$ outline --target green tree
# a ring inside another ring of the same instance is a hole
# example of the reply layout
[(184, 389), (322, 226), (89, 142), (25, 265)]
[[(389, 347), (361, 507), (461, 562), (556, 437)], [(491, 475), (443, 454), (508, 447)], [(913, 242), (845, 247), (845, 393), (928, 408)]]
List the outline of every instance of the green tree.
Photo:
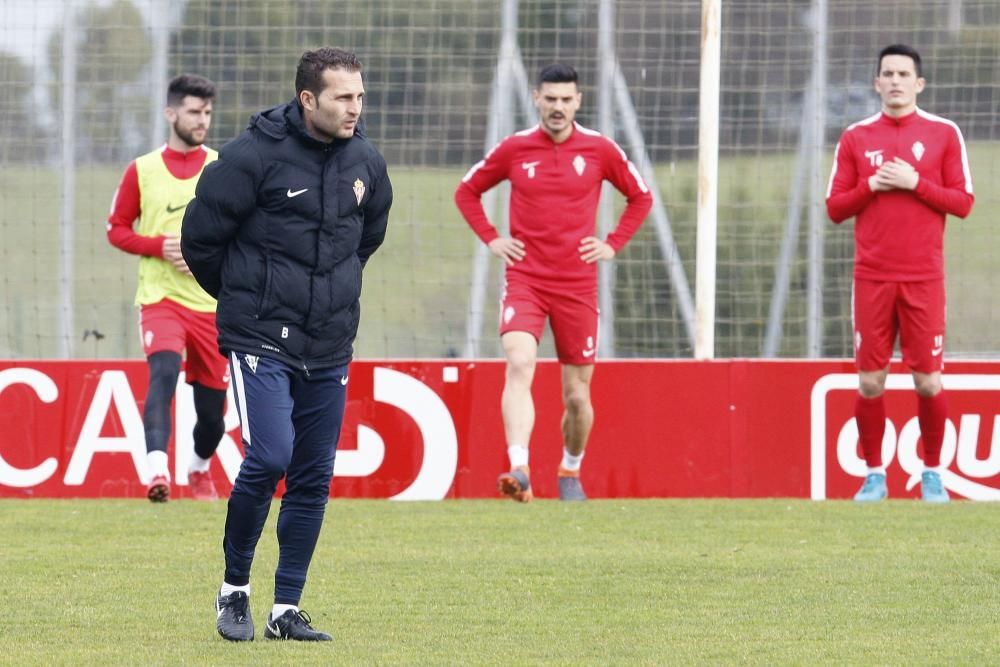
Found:
[[(76, 17), (77, 35), (76, 106), (78, 151), (89, 160), (99, 162), (117, 162), (131, 158), (138, 148), (146, 144), (149, 118), (148, 106), (149, 90), (142, 87), (151, 56), (145, 23), (142, 15), (129, 0), (115, 0), (107, 6), (91, 3), (78, 9)], [(53, 32), (48, 49), (53, 85), (51, 98), (56, 109), (60, 108), (64, 84), (62, 80), (62, 46), (65, 36), (61, 28)]]
[(43, 133), (35, 120), (33, 94), (34, 83), (31, 71), (24, 63), (12, 54), (0, 52), (0, 164), (38, 160), (39, 143)]

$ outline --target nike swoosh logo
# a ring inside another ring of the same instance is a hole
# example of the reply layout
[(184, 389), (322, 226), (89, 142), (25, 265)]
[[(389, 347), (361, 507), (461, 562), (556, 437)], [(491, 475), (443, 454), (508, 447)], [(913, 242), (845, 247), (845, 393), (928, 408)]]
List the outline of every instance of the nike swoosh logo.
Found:
[(349, 379), (348, 376), (343, 376), (340, 381), (342, 385), (347, 385)]
[(581, 354), (585, 357), (589, 357), (594, 355), (595, 351), (594, 349), (590, 349), (588, 350), (584, 350)]
[(932, 356), (938, 356), (942, 353), (943, 349), (943, 348), (938, 347), (940, 348), (933, 348), (931, 352)]
[(285, 195), (289, 198), (293, 198), (308, 191), (308, 188), (303, 189), (295, 191), (293, 191), (289, 188)]
[(177, 207), (172, 207), (169, 203), (166, 207), (167, 214), (171, 214), (180, 211), (186, 208), (187, 204), (182, 205)]
[(272, 626), (269, 621), (265, 623), (268, 629), (275, 637), (279, 638), (283, 637), (280, 631), (276, 626)]

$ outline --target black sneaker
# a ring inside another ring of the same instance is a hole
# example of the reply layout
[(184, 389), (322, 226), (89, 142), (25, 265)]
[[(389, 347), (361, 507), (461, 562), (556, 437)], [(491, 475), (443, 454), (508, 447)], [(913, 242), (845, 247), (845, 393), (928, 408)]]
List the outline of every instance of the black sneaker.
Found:
[(332, 637), (328, 634), (315, 630), (311, 625), (311, 619), (305, 611), (296, 611), (291, 609), (286, 611), (275, 620), (269, 616), (265, 628), (264, 636), (268, 639), (286, 639), (302, 641), (331, 641)]
[(232, 641), (252, 641), (254, 637), (254, 628), (250, 609), (248, 593), (240, 591), (236, 591), (226, 596), (219, 594), (216, 601), (217, 619), (217, 630), (224, 639)]

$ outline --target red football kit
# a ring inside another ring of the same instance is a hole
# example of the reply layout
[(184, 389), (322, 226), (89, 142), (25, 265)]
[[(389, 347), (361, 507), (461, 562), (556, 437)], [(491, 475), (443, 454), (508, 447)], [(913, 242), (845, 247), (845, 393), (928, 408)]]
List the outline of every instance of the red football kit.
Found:
[[(224, 390), (228, 387), (229, 373), (228, 359), (219, 353), (214, 313), (196, 311), (165, 297), (156, 303), (145, 303), (140, 306), (139, 325), (144, 354), (148, 357), (156, 352), (169, 351), (182, 354), (186, 351), (184, 365), (186, 381), (215, 389)], [(163, 258), (163, 243), (166, 236), (145, 236), (135, 232), (134, 225), (141, 215), (142, 203), (137, 163), (133, 160), (126, 168), (114, 197), (107, 227), (107, 236), (112, 245), (128, 253), (142, 256)], [(178, 179), (189, 179), (199, 175), (209, 153), (204, 148), (181, 153), (164, 145), (161, 153), (164, 164), (171, 175)]]
[[(856, 216), (855, 231), (854, 339), (858, 368), (863, 371), (880, 370), (888, 365), (897, 332), (899, 336), (905, 364), (917, 372), (930, 373), (942, 369), (945, 314), (943, 237), (947, 213), (964, 219), (975, 201), (965, 142), (958, 127), (952, 122), (918, 109), (899, 119), (880, 112), (845, 129), (837, 146), (826, 199), (828, 214), (835, 224)], [(915, 191), (898, 189), (873, 193), (867, 180), (883, 165), (898, 157), (912, 165), (920, 176)]]
[(635, 167), (615, 142), (575, 123), (570, 137), (557, 144), (539, 125), (505, 138), (465, 175), (455, 194), (455, 202), (471, 228), (485, 244), (500, 236), (487, 217), (480, 196), (505, 179), (511, 182), (510, 211), (510, 236), (525, 243), (525, 258), (506, 269), (506, 286), (501, 308), (501, 335), (509, 331), (527, 331), (540, 339), (546, 316), (551, 320), (558, 356), (563, 363), (588, 364), (594, 361), (597, 337), (597, 263), (587, 264), (580, 257), (579, 248), (582, 238), (595, 235), (597, 210), (603, 181), (608, 179), (628, 200), (617, 226), (604, 240), (618, 253), (634, 234), (652, 206), (652, 195)]

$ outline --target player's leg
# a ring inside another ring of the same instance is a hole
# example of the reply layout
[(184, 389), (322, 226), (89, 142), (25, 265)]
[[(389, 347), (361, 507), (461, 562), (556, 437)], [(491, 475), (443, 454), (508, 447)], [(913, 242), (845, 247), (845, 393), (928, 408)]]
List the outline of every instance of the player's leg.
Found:
[(531, 389), (537, 361), (538, 340), (533, 334), (523, 331), (510, 331), (502, 335), (501, 340), (506, 360), (505, 382), (501, 398), (501, 410), (511, 472), (501, 474), (498, 480), (498, 489), (501, 493), (521, 502), (529, 502), (533, 495), (530, 488), (529, 445), (535, 418), (535, 412)]
[(900, 309), (901, 346), (905, 363), (911, 369), (917, 396), (917, 408), (925, 468), (922, 477), (922, 498), (929, 502), (946, 502), (950, 499), (941, 479), (941, 454), (948, 411), (947, 398), (941, 381), (945, 330), (945, 293), (943, 280), (908, 283), (903, 285)]
[(560, 500), (580, 501), (587, 500), (580, 481), (580, 470), (590, 432), (594, 421), (594, 413), (590, 395), (590, 386), (594, 370), (594, 364), (577, 365), (565, 364), (562, 367), (562, 382), (564, 411), (561, 423), (564, 444), (563, 457), (558, 470)]
[(852, 301), (856, 362), (859, 375), (859, 392), (855, 404), (855, 415), (861, 447), (868, 469), (863, 485), (855, 496), (858, 501), (876, 501), (887, 497), (886, 477), (882, 457), (882, 449), (886, 420), (884, 394), (889, 362), (898, 328), (895, 306), (896, 283), (855, 280)]
[(211, 459), (225, 431), (224, 422), (224, 413), (226, 401), (226, 391), (194, 383), (192, 387), (196, 421), (193, 431), (193, 439), (194, 449), (188, 471), (188, 481), (191, 497), (196, 500), (213, 501), (218, 499), (218, 493), (211, 476), (210, 467)]
[(156, 304), (142, 306), (140, 313), (140, 332), (149, 372), (149, 382), (143, 414), (143, 422), (146, 445), (149, 480), (147, 496), (151, 502), (167, 502), (170, 492), (170, 479), (167, 450), (172, 428), (171, 407), (181, 366), (184, 338), (183, 325), (167, 301), (162, 301)]
[(558, 356), (561, 363), (562, 395), (564, 410), (561, 422), (564, 448), (562, 461), (558, 471), (560, 496), (561, 500), (586, 500), (579, 477), (582, 461), (594, 420), (594, 414), (590, 391), (596, 353), (599, 314), (596, 291), (582, 294), (561, 294), (553, 297), (550, 317)]
[(547, 315), (547, 305), (538, 290), (522, 284), (510, 283), (505, 286), (501, 304), (500, 336), (506, 360), (504, 388), (501, 397), (501, 407), (510, 471), (501, 474), (498, 479), (498, 489), (500, 493), (520, 502), (529, 502), (533, 496), (530, 485), (529, 444), (534, 425), (535, 412), (531, 389), (536, 366), (538, 345)]
[(216, 500), (218, 495), (210, 473), (210, 461), (224, 433), (224, 417), (226, 402), (226, 392), (230, 377), (228, 360), (218, 352), (214, 313), (202, 313), (187, 310), (185, 315), (186, 331), (186, 381), (192, 385), (196, 420), (193, 430), (194, 451), (188, 468), (189, 488), (192, 497), (197, 500)]
[(292, 420), (295, 436), (292, 458), (287, 471), (285, 491), (281, 503), (277, 526), (279, 559), (275, 574), (274, 605), (268, 620), (265, 637), (270, 639), (329, 640), (331, 636), (314, 630), (298, 608), (311, 560), (322, 526), (333, 474), (335, 455), (343, 418), (347, 391), (347, 366), (312, 371), (308, 376), (297, 374), (292, 381), (293, 412)]
[(272, 498), (278, 483), (287, 470), (292, 457), (294, 432), (292, 421), (293, 404), (290, 387), (294, 369), (278, 361), (234, 352), (230, 357), (235, 401), (239, 415), (245, 456), (228, 502), (223, 544), (225, 560), (225, 572), (217, 603), (218, 618), (217, 629), (224, 638), (235, 641), (253, 639), (253, 624), (249, 609), (249, 577), (255, 550), (270, 509)]

